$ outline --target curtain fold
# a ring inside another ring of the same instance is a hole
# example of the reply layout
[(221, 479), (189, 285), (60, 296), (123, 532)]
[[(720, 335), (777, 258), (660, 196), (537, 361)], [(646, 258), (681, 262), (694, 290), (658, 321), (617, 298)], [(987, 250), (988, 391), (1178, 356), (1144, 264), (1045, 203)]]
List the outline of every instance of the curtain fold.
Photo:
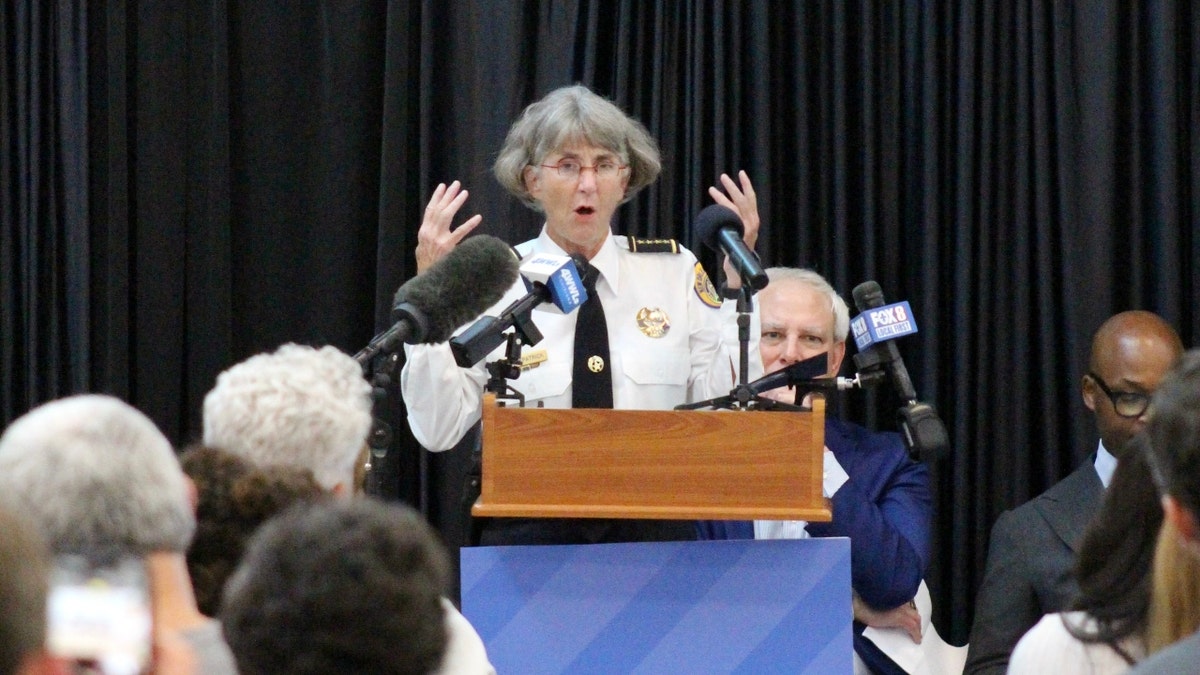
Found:
[[(482, 213), (481, 231), (515, 243), (536, 235), (542, 221), (498, 187), (489, 166), (521, 108), (555, 87), (582, 81), (644, 122), (663, 150), (663, 177), (617, 213), (617, 233), (681, 239), (716, 274), (716, 256), (696, 243), (690, 224), (720, 174), (746, 169), (754, 182), (764, 223), (759, 250), (766, 263), (814, 267), (847, 296), (862, 280), (876, 279), (889, 300), (909, 299), (922, 332), (899, 345), (922, 399), (936, 404), (950, 432), (955, 452), (934, 465), (935, 557), (929, 576), (940, 631), (955, 643), (965, 642), (991, 524), (1002, 510), (1018, 505), (1068, 473), (1095, 448), (1096, 430), (1078, 395), (1092, 332), (1109, 314), (1134, 307), (1159, 311), (1192, 345), (1198, 331), (1200, 150), (1200, 28), (1192, 2), (831, 2), (582, 0), (262, 3), (231, 0), (175, 3), (3, 0), (0, 17), (0, 424), (43, 401), (77, 391), (111, 391), (146, 411), (181, 445), (198, 437), (201, 401), (221, 368), (285, 341), (333, 344), (352, 354), (390, 323), (391, 295), (414, 272), (415, 235), (427, 197), (438, 183), (461, 180), (472, 193), (461, 219)], [(392, 450), (376, 463), (381, 493), (421, 505), (436, 523), (446, 519), (461, 486), (464, 455), (427, 455), (408, 435), (395, 387), (378, 411), (396, 434)], [(844, 415), (877, 428), (894, 428), (895, 395), (885, 389), (842, 399)]]

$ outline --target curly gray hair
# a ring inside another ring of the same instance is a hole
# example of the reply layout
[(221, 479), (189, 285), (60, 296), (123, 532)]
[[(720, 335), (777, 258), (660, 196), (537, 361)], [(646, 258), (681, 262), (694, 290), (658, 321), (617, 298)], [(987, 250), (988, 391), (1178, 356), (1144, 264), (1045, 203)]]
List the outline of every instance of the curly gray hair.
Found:
[(349, 488), (353, 485), (354, 465), (364, 446), (371, 424), (371, 387), (364, 379), (360, 365), (350, 356), (329, 345), (320, 349), (287, 343), (273, 353), (256, 355), (222, 372), (203, 402), (203, 443), (243, 457), (260, 466), (279, 465), (309, 469), (323, 489), (332, 489), (340, 483)]

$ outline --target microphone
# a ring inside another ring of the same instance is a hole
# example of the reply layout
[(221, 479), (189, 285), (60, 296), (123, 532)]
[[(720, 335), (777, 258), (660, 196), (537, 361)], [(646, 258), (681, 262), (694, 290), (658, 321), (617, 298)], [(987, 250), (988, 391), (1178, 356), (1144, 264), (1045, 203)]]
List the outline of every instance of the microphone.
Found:
[(588, 296), (581, 280), (590, 266), (583, 256), (576, 254), (571, 257), (548, 254), (537, 254), (520, 265), (520, 274), (525, 279), (527, 290), (532, 294), (536, 294), (542, 303), (550, 303), (549, 309), (561, 314), (568, 314), (576, 310), (586, 301)]
[(900, 397), (906, 402), (914, 402), (917, 396), (906, 368), (895, 344), (891, 340), (918, 332), (907, 301), (886, 306), (880, 285), (874, 281), (866, 281), (853, 288), (852, 294), (860, 315), (851, 321), (851, 327), (859, 352), (854, 358), (857, 366), (861, 369), (883, 366)]
[(873, 386), (886, 376), (879, 370), (859, 373), (853, 378), (839, 377), (824, 377), (828, 367), (828, 353), (822, 353), (792, 364), (762, 377), (747, 385), (753, 394), (757, 395), (781, 387), (794, 387), (808, 391), (817, 390), (846, 390)]
[(549, 254), (536, 254), (520, 266), (520, 272), (526, 283), (528, 293), (501, 311), (499, 317), (483, 316), (461, 334), (450, 339), (450, 346), (459, 367), (469, 367), (479, 362), (506, 340), (504, 331), (515, 325), (526, 345), (537, 344), (543, 337), (529, 318), (529, 312), (540, 305), (555, 313), (568, 314), (579, 308), (588, 298), (583, 285), (581, 271), (586, 274), (588, 263), (581, 255), (569, 257)]
[(874, 281), (866, 281), (855, 287), (852, 294), (860, 315), (852, 321), (851, 326), (860, 351), (853, 358), (858, 369), (868, 371), (882, 368), (904, 404), (898, 412), (899, 425), (911, 458), (915, 460), (930, 460), (944, 455), (949, 450), (949, 439), (945, 428), (932, 405), (919, 402), (909, 374), (893, 339), (918, 332), (908, 302), (886, 305), (880, 285)]
[(794, 386), (797, 382), (810, 380), (825, 374), (828, 369), (828, 358), (826, 353), (821, 353), (790, 365), (764, 376), (748, 384), (751, 393), (757, 395), (770, 390), (786, 386)]
[(518, 261), (508, 244), (490, 235), (475, 235), (464, 240), (427, 270), (404, 283), (395, 294), (392, 314), (393, 326), (375, 337), (354, 358), (363, 365), (379, 353), (393, 351), (402, 341), (409, 344), (445, 342), (455, 329), (499, 301), (516, 280), (518, 273)]
[(769, 280), (756, 255), (747, 247), (742, 239), (744, 230), (740, 217), (732, 210), (720, 204), (711, 204), (700, 211), (694, 224), (697, 235), (704, 244), (714, 251), (723, 252), (728, 256), (744, 283), (756, 291), (766, 287)]

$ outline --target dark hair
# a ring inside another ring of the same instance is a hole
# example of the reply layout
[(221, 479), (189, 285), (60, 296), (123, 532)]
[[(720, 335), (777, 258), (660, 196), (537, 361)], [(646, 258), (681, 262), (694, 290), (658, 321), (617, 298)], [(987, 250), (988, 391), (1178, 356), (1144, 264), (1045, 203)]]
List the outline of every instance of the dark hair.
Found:
[(185, 451), (181, 460), (183, 470), (193, 481), (197, 490), (197, 530), (187, 553), (187, 562), (199, 610), (209, 616), (216, 616), (220, 606), (223, 587), (240, 560), (247, 541), (262, 523), (298, 501), (310, 501), (324, 498), (324, 493), (309, 471), (292, 467), (256, 467), (246, 460), (225, 451), (205, 446), (193, 446)]
[(1186, 351), (1176, 367), (1165, 376), (1152, 398), (1146, 432), (1151, 440), (1154, 475), (1161, 491), (1171, 496), (1195, 515), (1200, 516), (1200, 348)]
[(1075, 625), (1063, 618), (1066, 629), (1075, 637), (1084, 642), (1108, 644), (1131, 664), (1135, 660), (1118, 644), (1126, 637), (1143, 635), (1147, 626), (1152, 580), (1151, 572), (1158, 534), (1164, 516), (1150, 470), (1148, 440), (1143, 433), (1130, 439), (1125, 455), (1119, 462), (1100, 508), (1091, 521), (1081, 541), (1075, 569), (1080, 592), (1071, 609), (1084, 611), (1095, 621), (1095, 625)]
[(442, 602), (448, 559), (432, 530), (412, 508), (361, 498), (297, 505), (264, 525), (249, 543), (242, 562), (227, 584), (220, 619), (242, 675), (285, 672), (303, 675), (322, 673), (374, 673), (423, 674), (439, 669), (448, 639)]

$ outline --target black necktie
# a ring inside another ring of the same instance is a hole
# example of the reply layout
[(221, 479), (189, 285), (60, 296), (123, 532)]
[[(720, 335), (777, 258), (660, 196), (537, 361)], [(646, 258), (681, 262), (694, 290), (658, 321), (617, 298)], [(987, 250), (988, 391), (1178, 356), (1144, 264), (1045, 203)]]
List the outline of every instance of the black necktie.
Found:
[(579, 308), (575, 333), (572, 393), (572, 407), (577, 408), (612, 408), (613, 403), (607, 326), (603, 308), (595, 288), (599, 272), (595, 267), (589, 267), (583, 281), (589, 299)]

